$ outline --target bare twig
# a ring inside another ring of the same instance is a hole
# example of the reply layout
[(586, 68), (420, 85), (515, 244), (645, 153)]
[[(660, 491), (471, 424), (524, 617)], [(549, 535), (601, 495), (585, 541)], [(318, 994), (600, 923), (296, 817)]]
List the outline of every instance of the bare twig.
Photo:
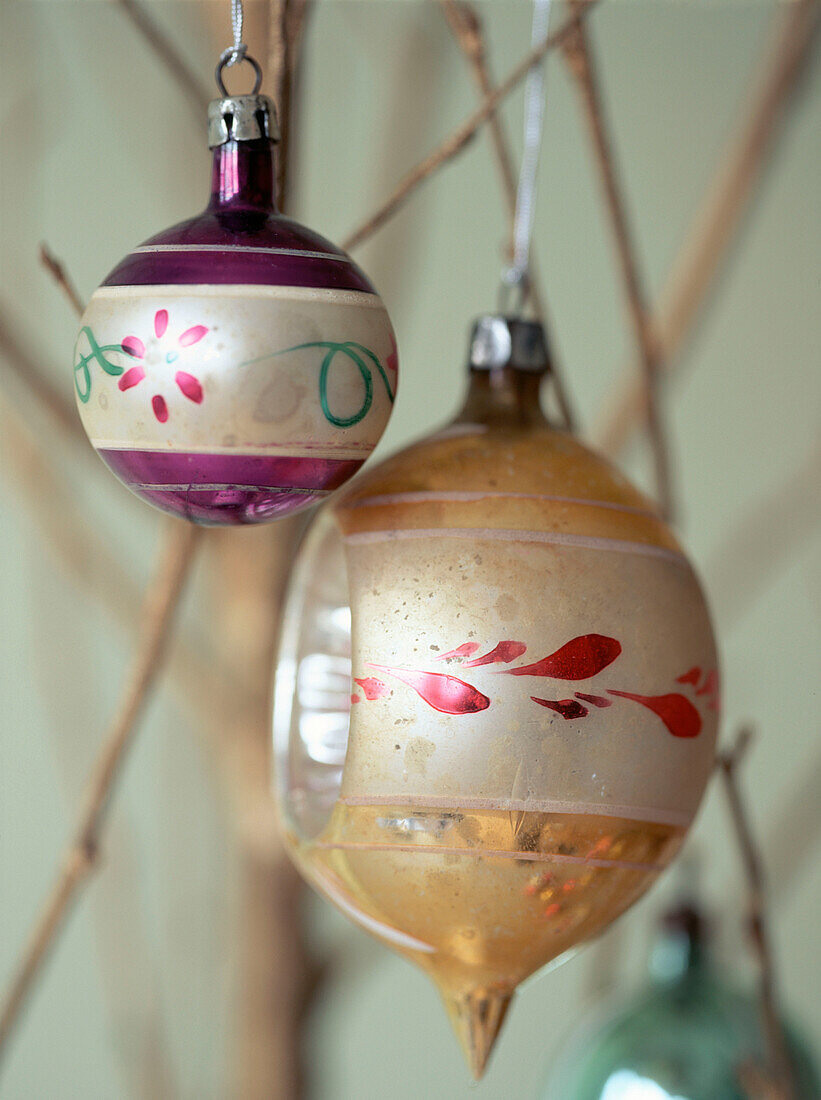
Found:
[[(270, 693), (283, 584), (303, 519), (281, 520), (269, 531), (256, 531), (239, 541), (228, 532), (216, 533), (215, 548), (219, 593), (219, 635), (227, 656), (240, 661), (250, 686), (235, 699), (235, 712), (222, 737), (222, 770), (233, 794), (240, 847), (241, 895), (241, 949), (232, 1092), (248, 1100), (296, 1100), (305, 1093), (305, 1068), (302, 1023), (311, 969), (301, 913), (304, 884), (285, 853), (274, 818), (270, 794)], [(286, 201), (292, 149), (286, 141), (296, 108), (298, 44), (308, 7), (302, 0), (273, 0), (269, 8), (269, 78), (278, 106), (283, 137), (279, 152), (280, 206)]]
[(63, 264), (54, 254), (46, 242), (40, 242), (39, 257), (41, 262), (65, 295), (77, 317), (82, 316), (85, 307), (73, 282)]
[[(642, 369), (641, 380), (644, 416), (653, 457), (656, 495), (661, 513), (668, 521), (673, 515), (673, 495), (669, 445), (663, 417), (659, 391), (660, 368), (659, 347), (653, 328), (639, 269), (635, 246), (617, 173), (612, 137), (607, 124), (597, 70), (584, 21), (580, 21), (572, 30), (565, 42), (565, 55), (578, 86), (611, 221), (630, 320)], [(574, 0), (573, 7), (578, 7), (578, 0)]]
[(53, 888), (45, 903), (7, 991), (0, 1013), (0, 1057), (36, 980), (58, 937), (81, 887), (93, 872), (98, 862), (101, 837), (114, 786), (138, 728), (138, 721), (163, 664), (177, 608), (199, 544), (199, 530), (191, 525), (174, 522), (165, 539), (157, 571), (144, 601), (144, 630), (118, 709), (106, 735), (92, 772), (85, 801), (74, 837), (65, 854)]
[(718, 757), (717, 764), (723, 783), (747, 886), (748, 928), (751, 944), (757, 960), (759, 975), (758, 992), (766, 1059), (764, 1066), (743, 1066), (740, 1071), (747, 1085), (757, 1089), (759, 1095), (771, 1095), (774, 1100), (794, 1100), (794, 1091), (790, 1061), (778, 1007), (774, 965), (767, 927), (763, 868), (758, 848), (753, 836), (737, 779), (737, 770), (749, 746), (752, 736), (751, 728), (741, 728), (732, 749)]
[(280, 139), (277, 154), (277, 193), (280, 209), (285, 210), (288, 204), (288, 181), (292, 158), (290, 137), (292, 129), (291, 123), (295, 105), (295, 84), (298, 72), (297, 61), (306, 19), (310, 6), (310, 0), (269, 0), (269, 26), (268, 71), (272, 94), (277, 109), (280, 131)]
[(51, 380), (24, 346), (21, 340), (13, 331), (10, 322), (0, 306), (0, 355), (10, 372), (27, 393), (35, 398), (36, 402), (45, 410), (63, 432), (74, 442), (86, 442), (72, 401)]
[(491, 117), (502, 102), (526, 76), (529, 70), (546, 55), (548, 51), (561, 45), (580, 20), (598, 0), (584, 0), (583, 8), (570, 15), (561, 28), (552, 34), (539, 46), (529, 51), (525, 57), (469, 117), (459, 126), (431, 153), (421, 161), (407, 174), (394, 191), (365, 222), (346, 238), (342, 247), (349, 251), (360, 245), (375, 232), (399, 209), (418, 186), (463, 149), (475, 134)]
[[(814, 0), (797, 0), (776, 18), (785, 20), (770, 59), (756, 65), (754, 72), (765, 71), (765, 77), (743, 120), (733, 131), (737, 136), (730, 145), (687, 234), (653, 314), (660, 362), (670, 371), (675, 365), (674, 358), (692, 331), (738, 229), (787, 114), (787, 108), (812, 55), (821, 22), (821, 5)], [(632, 365), (623, 372), (603, 405), (601, 420), (593, 434), (597, 442), (610, 455), (618, 454), (644, 416), (644, 388)]]
[[(35, 446), (25, 422), (18, 429), (7, 421), (6, 430), (15, 432), (15, 443), (8, 448), (4, 469), (15, 471), (21, 483), (31, 489), (28, 499), (47, 506), (35, 508), (35, 517), (48, 536), (47, 542), (77, 581), (90, 592), (100, 605), (118, 617), (122, 625), (132, 630), (139, 619), (141, 594), (128, 572), (102, 540), (94, 538), (87, 526), (76, 520), (71, 505), (72, 487), (64, 483), (53, 461), (48, 461), (48, 452)], [(193, 644), (192, 639), (181, 638), (168, 662), (169, 677), (178, 687), (184, 700), (210, 722), (226, 722), (226, 671), (200, 652), (203, 646)], [(44, 242), (40, 249), (41, 262), (63, 291), (76, 314), (82, 314), (84, 306), (75, 290), (73, 281), (65, 266)], [(30, 359), (18, 362), (28, 378), (39, 378), (41, 373)], [(235, 683), (238, 673), (235, 669), (231, 678)], [(48, 506), (49, 498), (56, 503)]]
[[(482, 26), (474, 7), (463, 0), (440, 0), (447, 21), (470, 65), (480, 94), (485, 99), (493, 94), (494, 88), (490, 75)], [(517, 187), (512, 158), (504, 127), (498, 112), (494, 110), (488, 120), (488, 127), (511, 221), (511, 238), (507, 250), (512, 257), (512, 236), (517, 197)], [(565, 427), (571, 431), (574, 426), (574, 419), (562, 373), (554, 355), (552, 361), (553, 387)], [(540, 288), (536, 260), (531, 256), (527, 289), (535, 316), (544, 328), (548, 328), (545, 303)]]
[[(484, 99), (492, 95), (494, 88), (490, 75), (486, 54), (486, 45), (481, 21), (474, 6), (463, 0), (439, 0), (448, 23), (471, 67), (477, 88)], [(494, 110), (487, 120), (489, 134), (494, 150), (496, 163), (500, 173), (505, 197), (511, 216), (515, 210), (517, 189), (516, 176), (505, 129), (498, 112)], [(511, 223), (511, 235), (508, 245), (508, 256), (512, 258), (513, 239)], [(538, 291), (531, 287), (531, 298)]]
[(272, 530), (251, 532), (239, 541), (229, 532), (215, 532), (213, 564), (216, 568), (218, 631), (225, 653), (241, 663), (247, 673), (249, 688), (235, 694), (233, 719), (221, 732), (221, 769), (234, 805), (233, 819), (238, 831), (241, 883), (241, 944), (238, 1003), (235, 1012), (236, 1046), (231, 1093), (247, 1100), (295, 1100), (303, 1094), (305, 1067), (302, 1039), (302, 1011), (310, 969), (301, 913), (304, 884), (286, 855), (274, 817), (270, 791), (270, 693), (283, 584), (303, 520), (296, 517), (278, 522)]
[(778, 575), (780, 570), (810, 537), (821, 522), (821, 445), (816, 445), (788, 474), (756, 499), (750, 507), (738, 514), (729, 530), (708, 558), (705, 569), (709, 590), (715, 593), (714, 602), (720, 629), (725, 631), (731, 628)]
[[(139, 621), (141, 593), (131, 574), (109, 546), (81, 516), (74, 502), (75, 489), (70, 480), (63, 476), (58, 463), (39, 445), (26, 422), (10, 408), (2, 411), (2, 428), (0, 432), (0, 456), (3, 471), (18, 487), (42, 533), (43, 543), (56, 557), (68, 577), (80, 586), (129, 635), (134, 633)], [(207, 652), (203, 652), (202, 640), (182, 631), (178, 641), (168, 659), (168, 677), (181, 702), (190, 707), (203, 723), (223, 726), (229, 718), (228, 684), (237, 685), (237, 671), (230, 673)]]
[(209, 100), (214, 97), (209, 88), (181, 55), (172, 39), (158, 26), (148, 14), (144, 5), (136, 0), (119, 0), (119, 4), (136, 29), (182, 90), (198, 117), (202, 118), (203, 112)]
[[(786, 899), (791, 891), (805, 882), (808, 873), (812, 873), (821, 837), (821, 805), (817, 794), (821, 786), (821, 753), (818, 744), (809, 759), (804, 758), (794, 766), (792, 780), (768, 827), (768, 835), (765, 849), (770, 867), (773, 893), (780, 898)], [(812, 673), (814, 653), (808, 653), (808, 670)], [(789, 852), (789, 859), (783, 859), (784, 852)]]

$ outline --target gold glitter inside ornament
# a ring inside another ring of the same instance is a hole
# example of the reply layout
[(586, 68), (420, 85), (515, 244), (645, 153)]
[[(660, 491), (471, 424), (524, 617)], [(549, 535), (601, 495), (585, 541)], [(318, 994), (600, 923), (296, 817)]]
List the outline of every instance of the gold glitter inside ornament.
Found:
[[(480, 1077), (516, 986), (536, 970), (599, 933), (637, 899), (674, 856), (698, 806), (712, 764), (719, 703), (716, 654), (709, 618), (697, 580), (673, 536), (646, 499), (604, 460), (545, 421), (537, 401), (546, 359), (539, 326), (486, 317), (473, 340), (471, 386), (466, 407), (453, 426), (406, 449), (362, 476), (317, 521), (302, 550), (288, 602), (276, 697), (279, 797), (294, 857), (309, 880), (354, 920), (420, 965), (438, 984), (474, 1075)], [(482, 325), (504, 325), (509, 345), (498, 365), (499, 345), (484, 347)]]

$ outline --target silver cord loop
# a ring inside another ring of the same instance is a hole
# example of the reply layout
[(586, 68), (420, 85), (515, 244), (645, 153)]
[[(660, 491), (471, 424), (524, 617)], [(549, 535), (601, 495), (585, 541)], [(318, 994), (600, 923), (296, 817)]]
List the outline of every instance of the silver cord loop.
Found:
[(522, 314), (528, 297), (530, 288), (528, 271), (511, 266), (502, 270), (497, 302), (497, 309), (500, 314), (506, 316), (517, 317)]
[[(542, 141), (545, 99), (544, 57), (529, 70), (525, 90), (524, 147), (520, 169), (513, 226), (513, 256), (511, 265), (503, 270), (500, 291), (500, 302), (507, 302), (513, 289), (518, 292), (516, 315), (521, 313), (527, 299), (529, 287), (529, 260), (535, 208), (536, 181)], [(534, 0), (531, 42), (533, 49), (543, 44), (548, 34), (551, 0)]]
[(247, 48), (242, 40), (243, 36), (243, 31), (244, 13), (242, 4), (242, 0), (231, 0), (231, 18), (234, 43), (231, 53), (231, 59), (226, 63), (230, 66), (238, 63), (246, 56)]

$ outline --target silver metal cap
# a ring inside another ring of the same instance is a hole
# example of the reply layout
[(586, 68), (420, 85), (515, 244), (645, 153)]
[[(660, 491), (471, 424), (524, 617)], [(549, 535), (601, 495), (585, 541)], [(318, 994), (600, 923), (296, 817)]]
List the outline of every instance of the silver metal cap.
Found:
[(509, 367), (536, 374), (547, 373), (550, 368), (546, 336), (542, 326), (539, 322), (489, 314), (481, 317), (475, 322), (471, 336), (469, 366), (473, 370), (492, 370)]
[(208, 108), (208, 139), (209, 149), (233, 141), (248, 141), (260, 139), (266, 139), (274, 143), (279, 141), (280, 135), (275, 106), (268, 96), (253, 94), (252, 95), (230, 96), (210, 101)]

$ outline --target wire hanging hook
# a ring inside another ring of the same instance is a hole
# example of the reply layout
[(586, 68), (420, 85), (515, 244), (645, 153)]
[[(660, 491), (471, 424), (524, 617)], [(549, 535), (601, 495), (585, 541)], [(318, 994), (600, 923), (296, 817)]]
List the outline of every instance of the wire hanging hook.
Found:
[(251, 65), (255, 73), (255, 81), (254, 86), (250, 94), (255, 96), (259, 91), (262, 80), (262, 73), (261, 66), (247, 51), (247, 45), (242, 41), (243, 35), (244, 13), (242, 0), (231, 0), (231, 19), (234, 44), (225, 49), (220, 55), (215, 72), (216, 83), (221, 94), (224, 98), (229, 96), (223, 80), (223, 70), (244, 61)]
[[(215, 79), (222, 97), (227, 99), (230, 95), (225, 86), (222, 76), (223, 69), (234, 64), (230, 57), (233, 52), (233, 48), (229, 47), (220, 56), (215, 72)], [(261, 86), (262, 78), (262, 69), (258, 62), (246, 51), (240, 59), (251, 65), (255, 73), (255, 81), (252, 91), (245, 94), (257, 95)], [(242, 46), (244, 52), (246, 47)]]
[[(499, 307), (501, 312), (508, 312), (511, 293), (516, 293), (515, 306), (512, 311), (515, 316), (523, 312), (529, 293), (529, 260), (533, 226), (537, 174), (542, 141), (545, 100), (544, 58), (528, 72), (525, 94), (524, 146), (518, 184), (513, 227), (513, 255), (511, 264), (503, 269), (499, 294)], [(534, 48), (542, 44), (548, 35), (551, 0), (534, 0), (531, 43)]]

